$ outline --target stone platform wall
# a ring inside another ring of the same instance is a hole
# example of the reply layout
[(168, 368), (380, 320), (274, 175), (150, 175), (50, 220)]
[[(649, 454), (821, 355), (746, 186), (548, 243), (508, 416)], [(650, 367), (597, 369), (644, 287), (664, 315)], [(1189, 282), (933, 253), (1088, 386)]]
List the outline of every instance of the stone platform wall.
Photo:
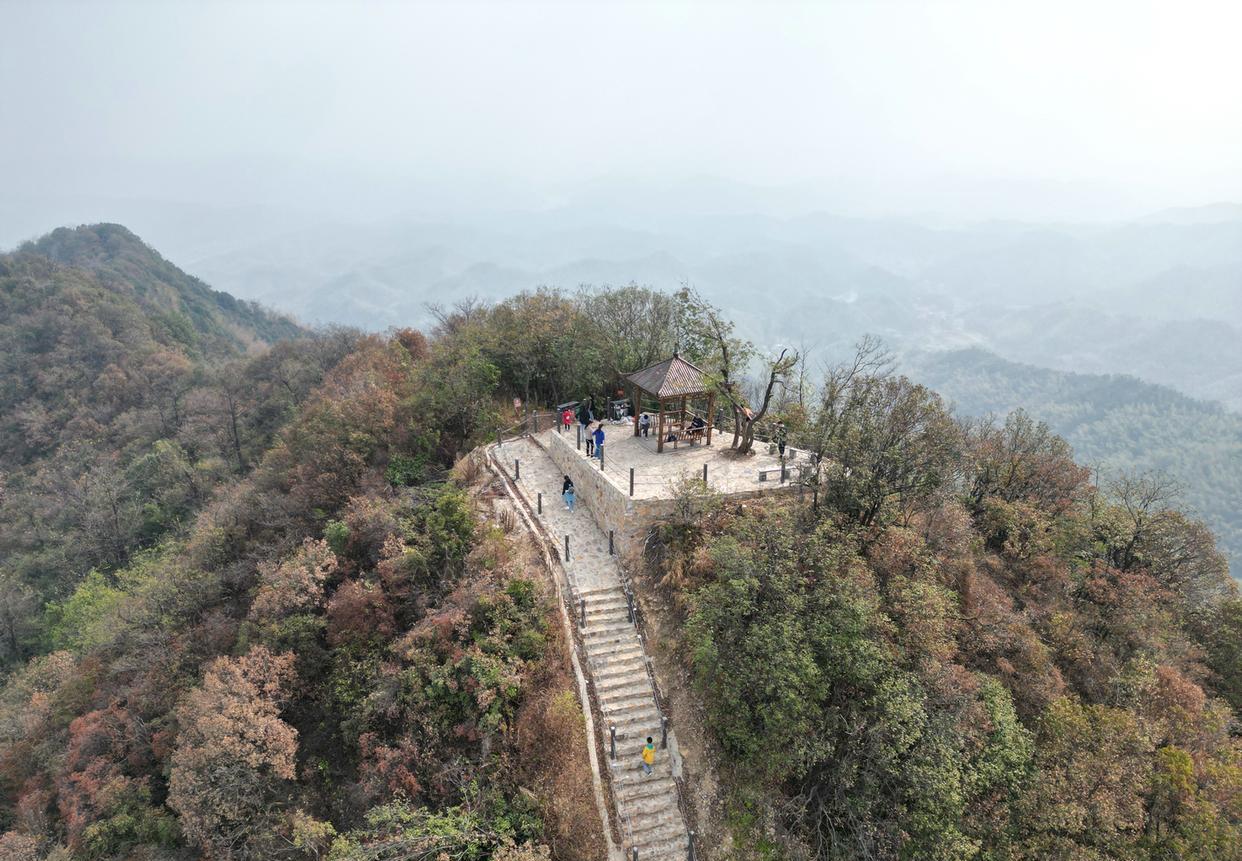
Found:
[[(601, 530), (606, 534), (613, 530), (619, 552), (632, 549), (645, 539), (651, 527), (673, 513), (675, 501), (667, 498), (634, 499), (629, 497), (627, 488), (621, 486), (610, 474), (600, 471), (598, 460), (585, 458), (574, 446), (574, 436), (555, 434), (534, 435), (533, 440), (544, 449), (563, 474), (569, 475), (575, 486), (577, 505), (586, 507)], [(770, 495), (796, 493), (798, 489), (792, 485), (781, 485), (774, 482), (771, 486), (725, 494), (728, 500), (737, 500)], [(559, 495), (559, 486), (552, 491)]]
[(646, 509), (653, 503), (662, 504), (661, 510), (668, 511), (667, 500), (635, 501), (628, 496), (628, 490), (622, 488), (598, 468), (599, 460), (585, 458), (576, 450), (572, 437), (553, 434), (534, 437), (564, 474), (569, 475), (575, 486), (578, 505), (585, 505), (602, 531), (613, 530), (617, 539), (626, 542), (633, 540), (637, 531), (646, 532), (646, 520)]

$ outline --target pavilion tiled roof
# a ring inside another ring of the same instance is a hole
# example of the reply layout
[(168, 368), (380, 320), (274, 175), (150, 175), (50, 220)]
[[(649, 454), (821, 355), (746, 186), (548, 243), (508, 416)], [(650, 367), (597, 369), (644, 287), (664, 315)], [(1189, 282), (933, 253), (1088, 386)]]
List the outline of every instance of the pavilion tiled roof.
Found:
[(700, 395), (706, 393), (709, 387), (708, 375), (694, 364), (675, 354), (671, 358), (660, 362), (626, 376), (627, 380), (641, 389), (660, 398)]

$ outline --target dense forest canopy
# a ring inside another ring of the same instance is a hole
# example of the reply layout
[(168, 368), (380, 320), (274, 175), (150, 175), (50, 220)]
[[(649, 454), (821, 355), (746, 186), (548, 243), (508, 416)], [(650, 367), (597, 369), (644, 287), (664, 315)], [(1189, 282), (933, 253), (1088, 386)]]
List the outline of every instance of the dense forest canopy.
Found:
[(762, 357), (692, 290), (671, 296), (637, 287), (570, 294), (547, 290), (438, 310), (434, 331), (304, 333), (272, 344), (258, 322), (236, 342), (190, 312), (162, 261), (96, 227), (0, 257), (3, 382), (0, 635), (7, 675), (0, 690), (0, 857), (22, 859), (580, 859), (604, 857), (583, 746), (582, 717), (550, 586), (471, 450), (511, 419), (514, 395), (535, 406), (615, 391), (618, 375), (683, 347), (737, 403), (757, 407), (766, 390), (746, 384), (747, 358), (765, 369), (771, 420), (785, 420), (793, 443), (822, 455), (820, 481), (803, 496), (738, 507), (688, 485), (685, 512), (656, 529), (643, 570), (673, 610), (679, 657), (692, 672), (718, 788), (714, 810), (700, 812), (707, 858), (1236, 859), (1242, 851), (1242, 602), (1207, 528), (1179, 512), (1159, 475), (1126, 473), (1098, 485), (1061, 437), (1020, 411), (997, 422), (958, 421), (935, 392), (894, 372), (873, 342), (851, 364), (817, 376), (801, 357)]
[(1132, 377), (1066, 373), (1010, 362), (978, 349), (922, 355), (907, 363), (907, 371), (952, 400), (956, 413), (966, 416), (1004, 415), (1019, 407), (1042, 419), (1071, 443), (1078, 459), (1108, 475), (1134, 470), (1163, 472), (1178, 482), (1182, 503), (1211, 527), (1238, 577), (1242, 572), (1242, 415)]

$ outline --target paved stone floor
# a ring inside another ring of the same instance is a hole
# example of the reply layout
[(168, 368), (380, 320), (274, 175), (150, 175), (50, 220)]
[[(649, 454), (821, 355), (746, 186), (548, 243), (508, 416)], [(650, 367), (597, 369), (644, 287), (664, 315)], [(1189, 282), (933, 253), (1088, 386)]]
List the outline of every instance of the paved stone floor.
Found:
[[(702, 478), (704, 463), (708, 468), (708, 484), (723, 493), (736, 493), (763, 490), (779, 484), (779, 473), (769, 474), (765, 483), (759, 477), (760, 470), (780, 470), (780, 458), (767, 452), (767, 444), (756, 442), (754, 454), (738, 457), (730, 447), (732, 435), (713, 435), (713, 445), (679, 443), (676, 449), (668, 442), (663, 453), (657, 453), (655, 433), (646, 438), (632, 436), (632, 426), (628, 424), (605, 424), (605, 474), (627, 494), (630, 467), (635, 469), (634, 498), (668, 498), (674, 495), (674, 488), (683, 478)], [(805, 453), (798, 452), (787, 461), (791, 478), (797, 466), (808, 463)], [(542, 433), (545, 445), (553, 444), (551, 438), (559, 432), (550, 430)], [(577, 445), (576, 429), (562, 437), (573, 446)]]
[(609, 555), (607, 537), (596, 524), (590, 512), (579, 499), (574, 512), (569, 511), (561, 495), (563, 474), (541, 448), (529, 438), (506, 441), (501, 448), (501, 462), (510, 466), (515, 458), (521, 461), (521, 475), (516, 484), (533, 509), (538, 508), (538, 495), (542, 493), (542, 514), (539, 520), (545, 529), (557, 542), (563, 559), (565, 535), (570, 538), (570, 558), (565, 566), (573, 586), (579, 591), (615, 585), (620, 588), (620, 570)]

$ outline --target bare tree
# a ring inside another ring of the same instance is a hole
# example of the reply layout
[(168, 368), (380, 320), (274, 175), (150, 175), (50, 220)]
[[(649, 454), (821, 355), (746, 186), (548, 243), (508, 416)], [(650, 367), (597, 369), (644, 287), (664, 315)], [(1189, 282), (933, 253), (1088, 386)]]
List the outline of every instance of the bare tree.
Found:
[(1173, 505), (1181, 495), (1181, 488), (1174, 479), (1162, 473), (1142, 473), (1132, 472), (1124, 474), (1109, 483), (1108, 492), (1124, 516), (1123, 533), (1111, 545), (1109, 562), (1121, 570), (1130, 570), (1140, 563), (1139, 548), (1150, 538), (1171, 510)]

